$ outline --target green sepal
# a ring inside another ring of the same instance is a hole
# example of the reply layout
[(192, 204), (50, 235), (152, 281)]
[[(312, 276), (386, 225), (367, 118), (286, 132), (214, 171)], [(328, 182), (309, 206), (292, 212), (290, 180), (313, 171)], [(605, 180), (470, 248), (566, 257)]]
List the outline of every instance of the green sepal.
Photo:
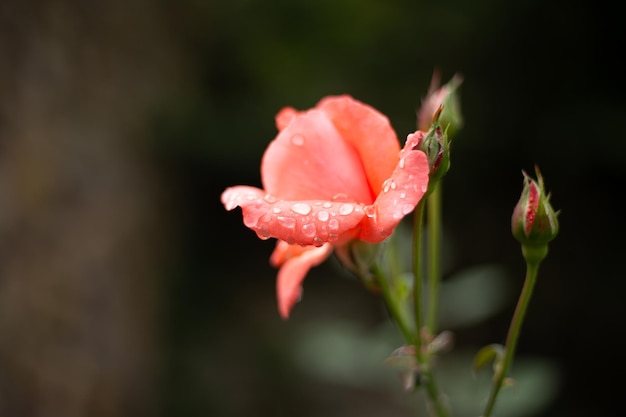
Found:
[(477, 373), (487, 365), (492, 362), (494, 373), (504, 357), (505, 350), (503, 345), (499, 344), (490, 344), (480, 349), (474, 357), (472, 369), (475, 374)]

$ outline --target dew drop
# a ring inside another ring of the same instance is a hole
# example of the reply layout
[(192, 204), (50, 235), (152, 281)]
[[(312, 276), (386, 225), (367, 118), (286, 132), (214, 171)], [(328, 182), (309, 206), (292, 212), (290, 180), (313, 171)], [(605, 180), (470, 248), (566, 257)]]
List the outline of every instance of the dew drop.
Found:
[(315, 236), (316, 232), (317, 232), (315, 224), (311, 223), (310, 223), (302, 225), (301, 231), (303, 235), (307, 237), (311, 237)]
[(323, 205), (324, 208), (330, 208), (332, 207), (332, 203), (328, 202), (324, 202)]
[(306, 215), (310, 213), (312, 209), (311, 206), (305, 203), (296, 203), (291, 206), (291, 210), (296, 213), (303, 215)]
[(398, 165), (399, 167), (400, 168), (404, 168), (405, 164), (405, 158), (401, 158)]
[(333, 201), (351, 201), (351, 200), (347, 194), (343, 193), (337, 193), (339, 194), (335, 194), (332, 198)]
[(338, 220), (333, 218), (334, 219), (330, 219), (328, 225), (329, 230), (333, 230), (334, 231), (338, 230), (339, 226), (339, 224)]
[(313, 238), (313, 242), (314, 246), (319, 247), (321, 247), (324, 243), (323, 239), (317, 236)]
[(266, 223), (270, 223), (272, 219), (273, 218), (269, 215), (265, 215), (262, 220), (262, 221)]
[(337, 241), (339, 237), (339, 235), (334, 233), (332, 233), (328, 235), (328, 241), (331, 242)]
[(277, 201), (276, 197), (270, 194), (266, 194), (264, 197), (264, 200), (269, 203), (275, 203)]
[(260, 226), (256, 231), (258, 237), (263, 240), (266, 240), (270, 238), (270, 236), (268, 228), (264, 226)]
[(391, 181), (390, 186), (391, 189), (395, 190), (397, 186), (395, 182), (393, 181)]
[(292, 236), (288, 236), (284, 241), (290, 245), (294, 245), (296, 243), (296, 239)]
[(279, 207), (275, 207), (272, 209), (273, 213), (277, 214), (281, 212), (281, 209)]
[(422, 184), (421, 189), (422, 192), (426, 192), (428, 188), (427, 185), (423, 185)]
[(282, 216), (277, 216), (276, 218), (279, 224), (284, 227), (289, 229), (293, 229), (295, 226), (296, 222), (295, 218)]
[(406, 215), (407, 214), (409, 214), (412, 210), (413, 212), (414, 206), (411, 204), (404, 204), (402, 208), (402, 213)]
[(383, 190), (384, 192), (388, 192), (390, 189), (390, 187), (391, 179), (387, 179), (383, 184)]
[(406, 197), (406, 193), (405, 192), (401, 192), (399, 195), (400, 198), (402, 199)]
[(367, 216), (367, 217), (371, 218), (375, 217), (376, 211), (375, 207), (370, 205), (371, 206), (366, 206), (364, 207), (364, 211)]
[(305, 140), (304, 136), (297, 134), (291, 137), (291, 143), (296, 146), (300, 146), (299, 147), (304, 145)]
[(351, 204), (343, 204), (339, 209), (339, 214), (344, 215), (348, 215), (354, 211), (354, 206)]
[(324, 222), (328, 220), (330, 216), (329, 215), (328, 211), (324, 210), (321, 211), (317, 213), (317, 216), (319, 220)]

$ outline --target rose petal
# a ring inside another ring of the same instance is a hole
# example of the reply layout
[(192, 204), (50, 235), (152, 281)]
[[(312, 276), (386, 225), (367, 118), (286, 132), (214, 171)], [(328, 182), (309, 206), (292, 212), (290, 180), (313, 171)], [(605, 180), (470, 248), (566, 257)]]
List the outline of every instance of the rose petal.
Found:
[(263, 187), (267, 192), (286, 200), (331, 200), (338, 195), (345, 195), (348, 199), (369, 205), (373, 199), (360, 157), (352, 145), (344, 140), (335, 127), (323, 112), (316, 110), (311, 110), (293, 117), (288, 124), (269, 145), (263, 157), (261, 168)]
[(285, 107), (279, 111), (275, 118), (275, 122), (278, 130), (280, 131), (287, 127), (287, 126), (299, 112), (291, 107)]
[(400, 146), (397, 136), (387, 117), (382, 114), (372, 107), (354, 99), (346, 95), (341, 96), (328, 97), (320, 101), (317, 108), (326, 113), (342, 137), (357, 150), (374, 197), (381, 191), (383, 182), (390, 176), (398, 162), (398, 154)]
[(429, 177), (429, 167), (426, 155), (420, 150), (412, 150), (423, 133), (419, 132), (410, 136), (400, 154), (400, 160), (391, 177), (384, 182), (382, 190), (373, 205), (363, 208), (368, 216), (363, 222), (358, 238), (371, 243), (380, 242), (389, 236), (405, 216), (413, 211), (427, 190)]
[(258, 224), (259, 220), (268, 210), (267, 203), (264, 199), (266, 193), (262, 190), (254, 187), (246, 186), (234, 186), (226, 189), (221, 195), (221, 201), (228, 211), (235, 209), (237, 207), (242, 207), (243, 211), (243, 217), (244, 223), (247, 227), (252, 228)]
[(231, 210), (241, 206), (245, 225), (255, 231), (260, 238), (265, 239), (272, 237), (294, 244), (320, 246), (327, 242), (338, 243), (355, 236), (357, 227), (365, 215), (362, 205), (350, 202), (308, 200), (300, 201), (291, 201), (277, 200), (258, 188), (243, 186), (237, 186), (226, 189), (222, 194), (222, 201), (227, 210)]
[(285, 242), (279, 240), (275, 249), (271, 257), (271, 261), (274, 266), (280, 266), (277, 278), (277, 289), (278, 307), (280, 314), (284, 319), (288, 318), (292, 308), (300, 298), (302, 290), (301, 284), (310, 268), (318, 265), (328, 258), (332, 252), (333, 248), (331, 244), (326, 244), (320, 247), (304, 247), (289, 245)]

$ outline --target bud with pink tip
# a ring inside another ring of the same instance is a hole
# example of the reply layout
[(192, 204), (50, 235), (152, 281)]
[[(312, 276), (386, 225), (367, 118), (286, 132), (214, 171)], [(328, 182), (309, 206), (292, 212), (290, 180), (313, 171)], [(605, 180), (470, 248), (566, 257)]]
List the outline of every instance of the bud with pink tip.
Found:
[[(522, 193), (512, 215), (512, 232), (514, 237), (521, 243), (524, 254), (528, 261), (541, 261), (547, 253), (547, 246), (549, 242), (555, 238), (559, 231), (558, 212), (554, 211), (549, 201), (551, 194), (546, 194), (542, 176), (536, 166), (537, 181), (533, 180), (523, 171), (524, 180)], [(538, 259), (527, 259), (530, 254), (529, 249), (534, 248), (540, 251), (532, 250), (533, 253), (537, 252), (533, 257)]]

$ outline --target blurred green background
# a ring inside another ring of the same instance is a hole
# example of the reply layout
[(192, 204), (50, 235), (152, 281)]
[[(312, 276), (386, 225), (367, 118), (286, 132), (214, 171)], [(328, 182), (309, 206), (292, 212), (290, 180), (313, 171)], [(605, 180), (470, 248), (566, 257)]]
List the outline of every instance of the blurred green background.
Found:
[(484, 345), (503, 341), (525, 270), (519, 248), (510, 234), (510, 216), (521, 191), (522, 173), (540, 167), (555, 208), (561, 209), (561, 230), (543, 267), (522, 333), (513, 372), (518, 385), (502, 394), (500, 416), (624, 416), (623, 392), (625, 304), (623, 191), (626, 178), (626, 122), (623, 14), (592, 1), (414, 1), (334, 0), (130, 1), (10, 0), (0, 3), (0, 416), (192, 416), (424, 416), (421, 395), (404, 395), (396, 375), (383, 361), (401, 342), (380, 300), (331, 260), (311, 271), (304, 285), (304, 297), (287, 322), (279, 318), (274, 295), (275, 270), (267, 263), (274, 243), (260, 240), (242, 224), (240, 212), (225, 212), (218, 198), (225, 187), (239, 184), (260, 185), (259, 169), (262, 152), (275, 135), (274, 115), (285, 104), (305, 110), (327, 95), (347, 93), (387, 114), (401, 141), (415, 129), (416, 113), (436, 68), (445, 82), (458, 72), (465, 78), (460, 93), (465, 125), (453, 143), (452, 167), (444, 182), (444, 275), (442, 327), (455, 332), (454, 350), (441, 356), (438, 371), (455, 416), (477, 416), (487, 393), (488, 373), (471, 376), (471, 355)]

